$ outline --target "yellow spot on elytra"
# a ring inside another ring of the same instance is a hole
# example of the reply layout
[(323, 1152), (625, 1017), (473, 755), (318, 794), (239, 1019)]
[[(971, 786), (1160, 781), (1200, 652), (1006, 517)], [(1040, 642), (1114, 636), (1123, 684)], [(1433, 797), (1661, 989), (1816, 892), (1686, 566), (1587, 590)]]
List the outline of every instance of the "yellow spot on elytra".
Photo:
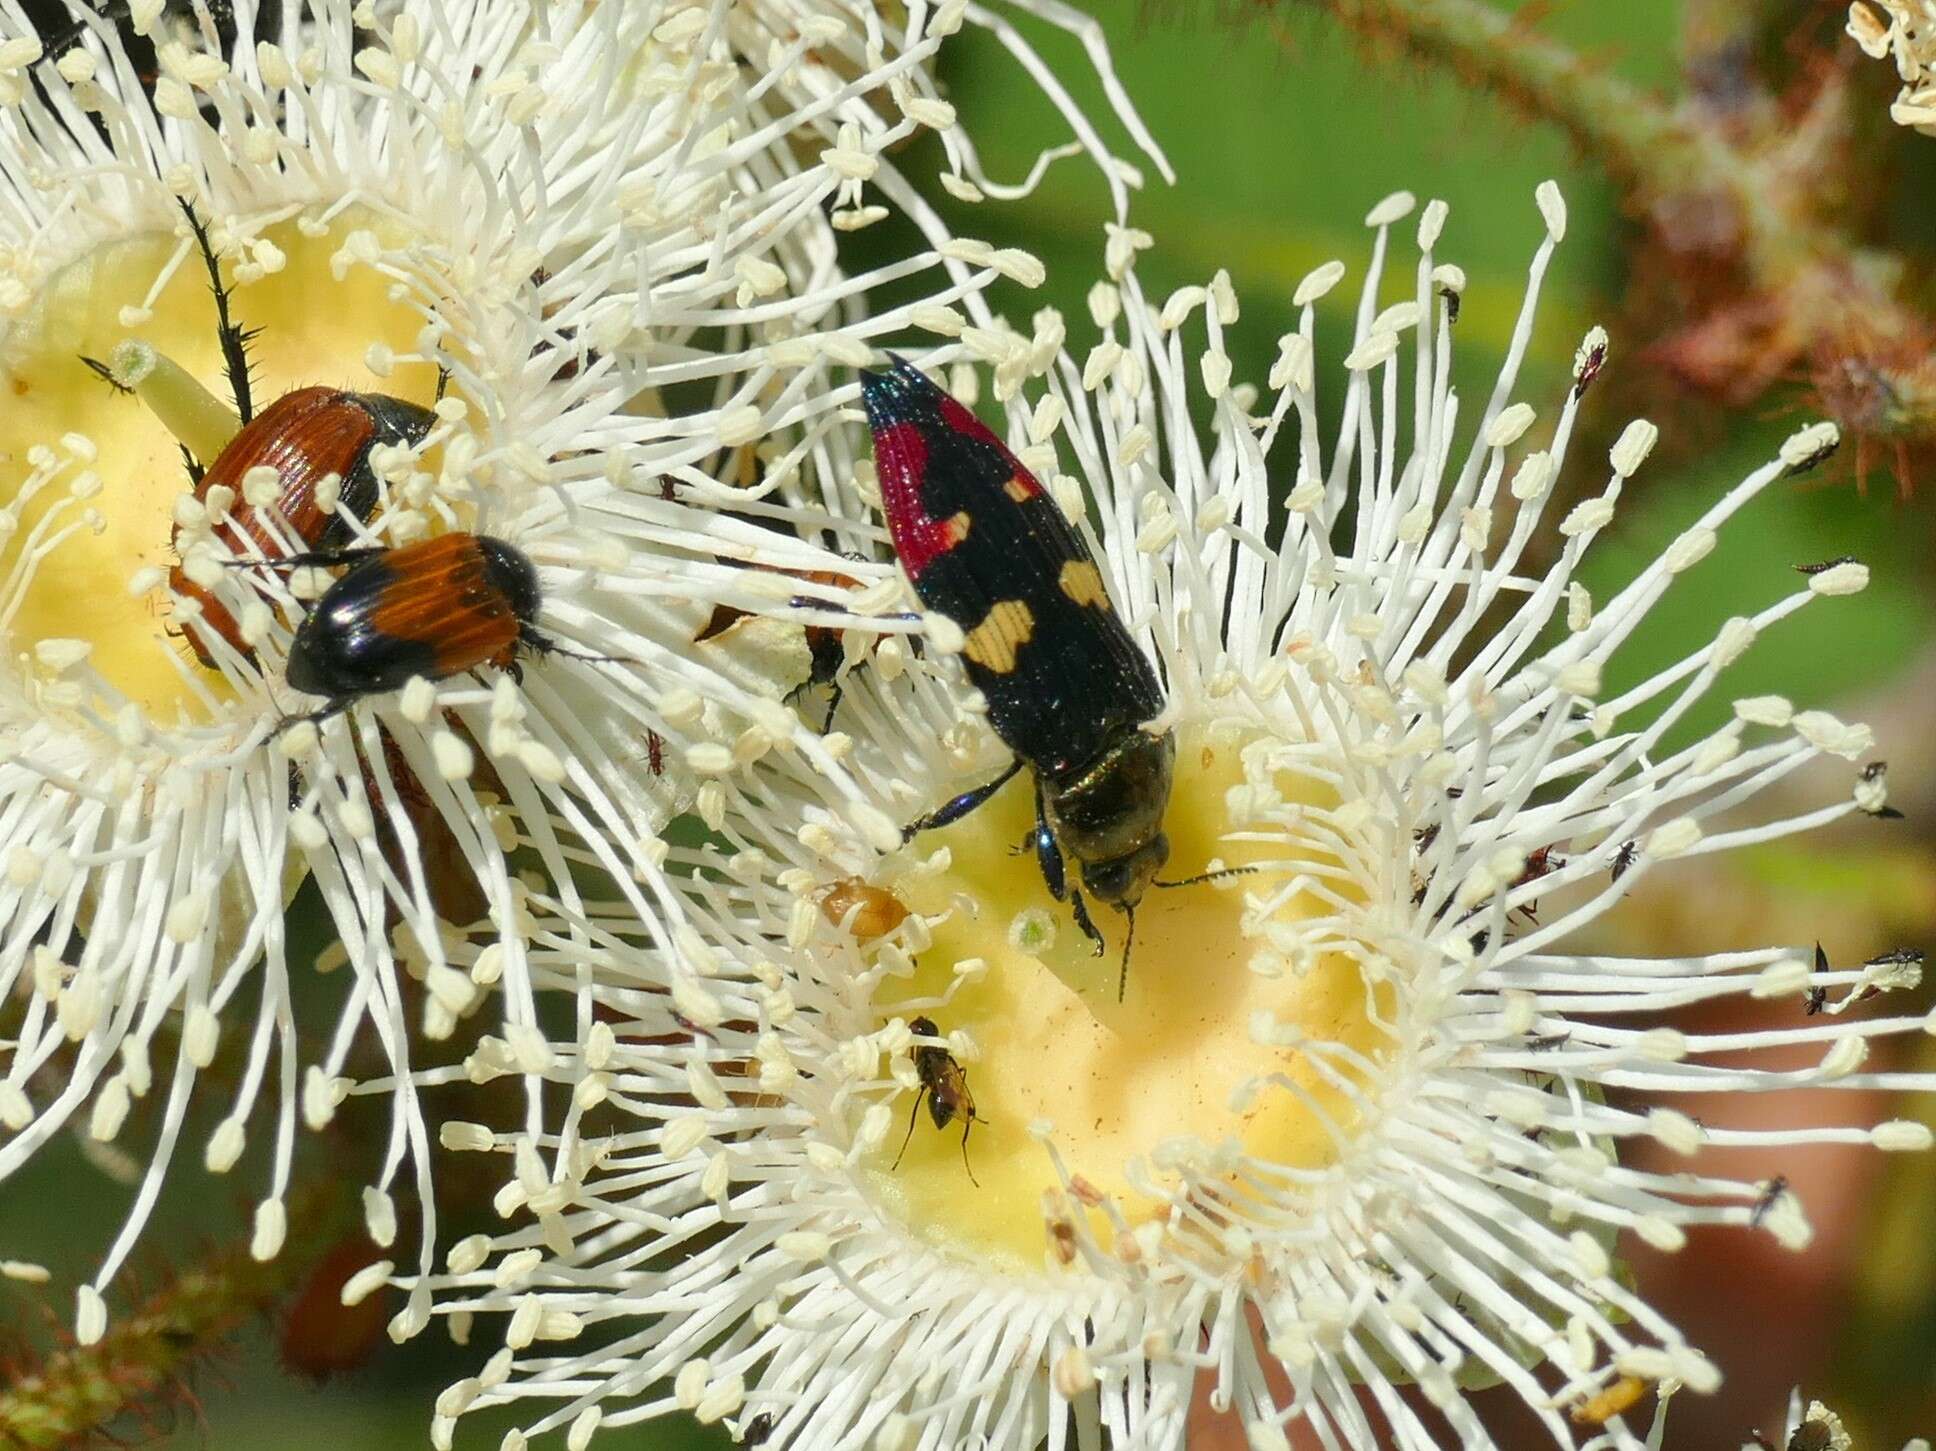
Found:
[(1013, 475), (1004, 483), (1004, 490), (1010, 499), (1018, 503), (1024, 502), (1040, 491), (1030, 481), (1019, 475)]
[(1064, 563), (1060, 572), (1059, 583), (1062, 593), (1078, 605), (1109, 609), (1109, 600), (1098, 567), (1092, 562), (1085, 560), (1069, 560)]
[[(152, 303), (152, 316), (131, 329), (120, 324), (120, 309), (144, 305), (149, 287), (179, 246), (175, 235), (159, 234), (106, 245), (51, 276), (30, 308), (10, 323), (1, 373), (11, 402), (0, 422), (0, 503), (16, 511), (20, 525), (0, 551), (0, 574), (20, 568), (20, 550), (50, 509), (64, 497), (73, 471), (27, 500), (18, 497), (29, 472), (27, 449), (74, 432), (91, 439), (101, 491), (89, 502), (98, 516), (35, 562), (9, 629), (8, 649), (17, 656), (42, 638), (86, 638), (94, 647), (87, 664), (162, 723), (206, 717), (206, 708), (169, 659), (172, 651), (202, 684), (221, 696), (221, 678), (202, 670), (175, 629), (165, 588), (131, 596), (127, 580), (144, 566), (166, 571), (174, 562), (171, 510), (190, 484), (175, 440), (142, 402), (115, 394), (79, 361), (79, 354), (106, 360), (118, 343), (136, 336), (185, 367), (220, 399), (228, 398), (207, 276), (199, 255), (190, 254)], [(250, 347), (258, 409), (296, 386), (318, 383), (430, 401), (436, 374), (431, 365), (398, 365), (386, 379), (371, 373), (364, 359), (373, 342), (399, 353), (414, 352), (422, 318), (409, 304), (388, 300), (389, 279), (370, 267), (354, 267), (339, 284), (331, 276), (330, 259), (353, 229), (389, 227), (365, 211), (350, 210), (323, 237), (304, 237), (292, 220), (263, 230), (288, 259), (283, 269), (235, 291), (235, 319), (258, 333)]]
[(972, 518), (967, 511), (959, 511), (947, 521), (949, 535), (947, 548), (959, 544), (968, 537), (972, 524)]
[(971, 660), (996, 674), (1013, 672), (1020, 647), (1032, 638), (1035, 624), (1032, 609), (1022, 600), (1008, 600), (997, 603), (977, 626), (967, 632), (964, 654)]
[[(1358, 1120), (1358, 1101), (1336, 1078), (1365, 1081), (1340, 1061), (1379, 1063), (1394, 1046), (1377, 1019), (1391, 1016), (1389, 991), (1368, 985), (1357, 950), (1315, 951), (1301, 969), (1268, 977), (1250, 969), (1265, 938), (1244, 932), (1246, 900), (1280, 892), (1286, 878), (1278, 872), (1146, 895), (1139, 907), (1125, 999), (1116, 1001), (1124, 918), (1092, 903), (1107, 949), (1095, 956), (1064, 905), (1049, 898), (1033, 853), (1010, 853), (1035, 821), (1032, 785), (1024, 775), (962, 821), (919, 837), (912, 850), (923, 857), (946, 845), (952, 861), (944, 873), (901, 875), (895, 888), (912, 909), (930, 918), (932, 942), (877, 1010), (883, 1018), (927, 1013), (943, 1033), (966, 1030), (980, 1056), (966, 1061), (980, 1117), (968, 1149), (979, 1188), (969, 1185), (960, 1159), (959, 1130), (935, 1132), (924, 1112), (899, 1170), (889, 1171), (911, 1105), (900, 1099), (897, 1131), (868, 1157), (877, 1194), (917, 1233), (946, 1252), (972, 1254), (1019, 1274), (1073, 1261), (1077, 1224), (1109, 1254), (1136, 1254), (1098, 1205), (1113, 1200), (1132, 1226), (1166, 1219), (1169, 1208), (1131, 1188), (1130, 1159), (1165, 1188), (1177, 1182), (1149, 1162), (1162, 1141), (1189, 1134), (1211, 1145), (1236, 1138), (1250, 1155), (1299, 1171), (1335, 1163), (1339, 1147), (1325, 1120), (1348, 1138)], [(1184, 727), (1179, 733), (1176, 782), (1164, 823), (1174, 850), (1166, 876), (1181, 879), (1220, 862), (1289, 861), (1324, 887), (1290, 895), (1257, 930), (1297, 935), (1300, 922), (1332, 918), (1354, 887), (1318, 832), (1251, 842), (1257, 823), (1232, 817), (1232, 802), (1268, 788), (1320, 818), (1337, 807), (1337, 796), (1311, 777), (1244, 763), (1251, 736), (1228, 728)], [(1289, 1032), (1341, 1048), (1321, 1072), (1302, 1051), (1252, 1040), (1250, 1026), (1263, 1013)], [(1010, 942), (1007, 928), (1017, 912), (1040, 906), (1056, 916), (1055, 942), (1037, 955)], [(1053, 1141), (1078, 1189), (1071, 1198), (1028, 1126), (1041, 1118), (1054, 1123)], [(1277, 1074), (1297, 1087), (1265, 1086), (1250, 1101), (1233, 1103), (1233, 1090)], [(986, 970), (956, 981), (954, 965), (979, 958)]]

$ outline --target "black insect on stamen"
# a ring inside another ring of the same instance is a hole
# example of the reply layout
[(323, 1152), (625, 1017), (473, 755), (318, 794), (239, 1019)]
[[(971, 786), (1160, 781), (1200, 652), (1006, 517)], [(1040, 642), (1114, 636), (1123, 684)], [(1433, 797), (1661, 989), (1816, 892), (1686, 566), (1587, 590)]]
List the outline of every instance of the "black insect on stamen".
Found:
[[(979, 1188), (968, 1159), (967, 1141), (974, 1122), (982, 1121), (967, 1085), (965, 1069), (940, 1042), (916, 1043), (911, 1054), (920, 1084), (910, 1116), (908, 1131), (892, 1169), (899, 1169), (925, 1101), (936, 1129), (945, 1129), (956, 1117), (965, 1121), (960, 1149), (970, 1182)], [(913, 1019), (908, 1027), (919, 1038), (939, 1040), (942, 1036), (934, 1022), (925, 1016)]]
[(1751, 1227), (1759, 1229), (1790, 1186), (1785, 1175), (1777, 1174), (1763, 1185), (1750, 1214), (1749, 1222)]
[[(1168, 859), (1169, 843), (1162, 828), (1173, 778), (1174, 736), (1144, 729), (1165, 712), (1165, 694), (1149, 657), (1124, 626), (1088, 546), (1038, 480), (981, 421), (907, 362), (891, 354), (887, 370), (863, 374), (861, 388), (873, 437), (884, 510), (897, 555), (921, 603), (960, 627), (965, 675), (987, 702), (989, 725), (1014, 754), (1013, 763), (996, 779), (910, 824), (907, 835), (947, 824), (975, 809), (1026, 764), (1039, 792), (1038, 817), (1055, 847), (1054, 863), (1073, 860), (1083, 893), (1126, 914), (1136, 906)], [(1079, 926), (1088, 921), (1074, 882), (1064, 885)]]
[(1637, 841), (1630, 840), (1622, 844), (1616, 852), (1610, 870), (1610, 880), (1617, 883), (1633, 865), (1639, 855), (1639, 846)]

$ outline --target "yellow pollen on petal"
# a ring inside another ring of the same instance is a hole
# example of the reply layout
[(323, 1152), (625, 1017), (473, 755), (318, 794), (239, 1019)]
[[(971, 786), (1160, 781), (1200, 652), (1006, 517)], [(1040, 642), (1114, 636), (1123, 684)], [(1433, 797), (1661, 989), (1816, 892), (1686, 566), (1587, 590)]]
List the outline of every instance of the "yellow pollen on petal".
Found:
[[(937, 1130), (923, 1105), (898, 1171), (891, 1170), (915, 1099), (899, 1095), (894, 1129), (871, 1157), (880, 1194), (926, 1240), (1020, 1272), (1069, 1261), (1074, 1215), (1107, 1254), (1136, 1253), (1099, 1206), (1112, 1199), (1133, 1226), (1166, 1216), (1167, 1205), (1132, 1188), (1126, 1165), (1136, 1157), (1159, 1186), (1177, 1183), (1150, 1159), (1165, 1141), (1188, 1137), (1212, 1146), (1234, 1139), (1253, 1157), (1302, 1170), (1331, 1164), (1360, 1117), (1355, 1096), (1332, 1082), (1283, 1036), (1337, 1045), (1376, 1065), (1390, 1050), (1391, 988), (1369, 985), (1355, 955), (1316, 949), (1294, 964), (1281, 964), (1263, 935), (1245, 931), (1246, 900), (1274, 896), (1300, 871), (1349, 902), (1365, 896), (1306, 829), (1234, 816), (1262, 788), (1277, 794), (1276, 816), (1336, 808), (1336, 794), (1314, 780), (1244, 759), (1261, 742), (1237, 729), (1192, 727), (1179, 731), (1174, 788), (1164, 823), (1173, 848), (1163, 881), (1268, 859), (1295, 866), (1146, 894), (1137, 910), (1125, 999), (1116, 1000), (1125, 918), (1106, 904), (1089, 904), (1107, 947), (1096, 956), (1069, 912), (1049, 896), (1033, 850), (1014, 852), (1034, 826), (1033, 788), (1026, 772), (962, 822), (918, 838), (909, 853), (918, 860), (948, 847), (946, 871), (905, 873), (894, 888), (913, 910), (939, 920), (910, 980), (899, 980), (875, 1008), (882, 1018), (928, 1016), (943, 1036), (964, 1030), (975, 1051), (961, 1062), (978, 1111), (963, 1166), (960, 1122)], [(1338, 903), (1307, 890), (1290, 895), (1266, 923), (1280, 948), (1301, 922), (1338, 912)], [(1030, 1126), (1044, 1120), (1078, 1191), (1071, 1202), (1045, 1222), (1043, 1193), (1064, 1188)], [(944, 1006), (895, 1006), (940, 997), (956, 979), (955, 965), (979, 960)], [(1330, 1057), (1325, 1066), (1362, 1087), (1365, 1074)], [(1277, 1027), (1267, 1044), (1253, 1040), (1252, 1025), (1267, 1017)], [(1067, 862), (1068, 882), (1079, 887), (1080, 866)], [(1297, 1086), (1297, 1094), (1267, 1081), (1274, 1074)]]
[[(155, 235), (106, 244), (55, 274), (0, 341), (0, 395), (8, 404), (0, 424), (0, 502), (16, 525), (0, 542), (0, 576), (16, 589), (23, 569), (32, 571), (7, 630), (6, 654), (17, 660), (42, 640), (79, 639), (92, 645), (86, 663), (159, 723), (203, 719), (207, 712), (169, 655), (219, 698), (226, 690), (220, 675), (201, 668), (174, 618), (164, 576), (177, 563), (173, 537), (177, 502), (193, 488), (175, 436), (142, 399), (116, 393), (80, 360), (84, 355), (107, 363), (118, 345), (137, 339), (182, 369), (222, 406), (231, 404), (207, 273), (199, 252), (191, 250), (151, 304), (145, 294), (181, 244), (173, 235)], [(353, 230), (378, 228), (371, 215), (351, 209), (322, 236), (305, 237), (292, 220), (262, 233), (287, 258), (284, 268), (233, 290), (233, 319), (257, 334), (249, 345), (257, 412), (294, 387), (315, 384), (388, 394), (427, 404), (435, 392), (435, 368), (426, 364), (399, 365), (380, 379), (365, 364), (374, 343), (394, 353), (414, 351), (423, 316), (386, 296), (391, 280), (367, 265), (351, 267), (340, 282), (332, 276), (330, 260)], [(67, 465), (23, 497), (45, 448)], [(84, 473), (98, 481), (90, 497), (75, 498), (74, 483)], [(76, 455), (62, 441), (79, 437), (92, 447)]]

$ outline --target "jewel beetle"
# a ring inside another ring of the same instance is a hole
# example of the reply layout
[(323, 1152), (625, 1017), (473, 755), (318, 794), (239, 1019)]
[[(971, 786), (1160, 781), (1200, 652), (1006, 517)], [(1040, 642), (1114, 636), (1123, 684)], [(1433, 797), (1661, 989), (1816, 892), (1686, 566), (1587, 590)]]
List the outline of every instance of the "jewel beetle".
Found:
[[(1038, 480), (974, 414), (896, 354), (886, 370), (864, 372), (860, 385), (873, 439), (883, 507), (896, 552), (921, 603), (960, 626), (967, 679), (986, 697), (988, 722), (1015, 758), (999, 775), (909, 824), (905, 837), (959, 820), (984, 803), (1025, 766), (1034, 773), (1036, 825), (1029, 839), (1052, 897), (1069, 901), (1077, 923), (1101, 953), (1102, 938), (1065, 870), (1064, 855), (1075, 859), (1084, 891), (1130, 919), (1149, 887), (1189, 885), (1222, 872), (1170, 883), (1156, 880), (1171, 851), (1162, 825), (1172, 788), (1175, 745), (1172, 732), (1148, 730), (1167, 702), (1151, 660), (1133, 639), (1110, 601), (1102, 574), (1085, 543)], [(1118, 997), (1126, 985), (1130, 941), (1125, 938)]]

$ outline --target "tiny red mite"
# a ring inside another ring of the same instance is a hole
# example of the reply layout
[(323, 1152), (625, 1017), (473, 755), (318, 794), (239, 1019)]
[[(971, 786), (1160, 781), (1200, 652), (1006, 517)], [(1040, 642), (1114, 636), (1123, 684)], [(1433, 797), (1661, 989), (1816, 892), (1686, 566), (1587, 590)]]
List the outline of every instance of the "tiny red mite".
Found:
[(513, 670), (520, 646), (544, 653), (556, 648), (532, 627), (542, 599), (535, 568), (525, 554), (501, 539), (455, 531), (390, 549), (300, 556), (276, 562), (282, 565), (353, 564), (316, 602), (295, 633), (287, 663), (287, 683), (298, 692), (325, 697), (328, 703), (313, 719), (335, 714), (360, 697), (399, 689), (413, 677), (436, 680), (487, 665)]
[[(233, 490), (238, 501), (216, 532), (237, 556), (281, 556), (284, 548), (257, 507), (241, 502), (244, 475), (258, 467), (274, 468), (280, 483), (275, 508), (287, 522), (288, 534), (310, 551), (331, 552), (350, 544), (353, 534), (342, 512), (324, 510), (316, 500), (317, 485), (330, 473), (340, 479), (340, 508), (361, 521), (369, 518), (378, 501), (379, 488), (368, 458), (373, 446), (420, 443), (436, 420), (432, 412), (400, 398), (309, 386), (286, 393), (249, 421), (206, 469), (194, 492), (199, 501), (217, 484)], [(208, 590), (192, 582), (178, 563), (169, 574), (172, 592), (200, 603), (202, 625), (220, 637), (244, 659), (254, 658), (231, 612)], [(215, 669), (218, 660), (192, 629), (188, 640), (203, 665)]]
[[(965, 1069), (939, 1041), (914, 1046), (913, 1061), (921, 1086), (917, 1095), (902, 1148), (892, 1167), (897, 1169), (911, 1139), (922, 1103), (926, 1102), (936, 1129), (945, 1129), (956, 1117), (965, 1121), (961, 1143), (964, 1166), (972, 1183), (979, 1187), (969, 1164), (966, 1144), (973, 1123), (981, 1120), (967, 1085)], [(908, 1026), (917, 1037), (938, 1040), (942, 1037), (935, 1023), (925, 1016), (913, 1019)]]

